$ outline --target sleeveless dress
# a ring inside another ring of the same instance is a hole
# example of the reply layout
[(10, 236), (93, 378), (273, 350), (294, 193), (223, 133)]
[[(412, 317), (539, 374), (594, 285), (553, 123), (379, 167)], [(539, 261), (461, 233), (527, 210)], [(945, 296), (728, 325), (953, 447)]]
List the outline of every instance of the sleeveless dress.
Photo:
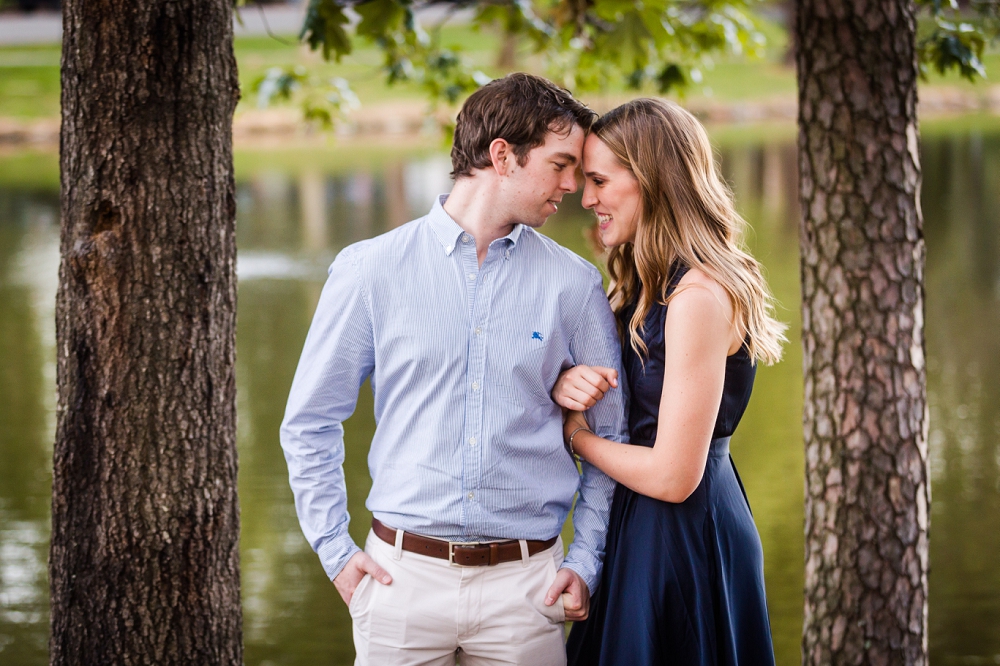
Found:
[[(743, 487), (729, 453), (729, 441), (748, 404), (756, 371), (745, 347), (727, 358), (723, 396), (702, 481), (694, 493), (682, 503), (669, 503), (641, 495), (618, 483), (613, 499), (602, 580), (591, 602), (589, 619), (573, 626), (567, 645), (569, 666), (737, 665), (764, 666), (775, 664), (765, 595), (762, 548)], [(644, 365), (628, 343), (623, 345), (623, 363), (630, 389), (629, 421), (632, 445), (654, 446), (664, 373), (664, 324), (667, 307), (657, 303), (647, 315), (642, 337), (649, 351)], [(687, 270), (684, 266), (674, 269), (668, 292), (672, 292)], [(634, 305), (621, 313), (626, 325), (634, 311)]]

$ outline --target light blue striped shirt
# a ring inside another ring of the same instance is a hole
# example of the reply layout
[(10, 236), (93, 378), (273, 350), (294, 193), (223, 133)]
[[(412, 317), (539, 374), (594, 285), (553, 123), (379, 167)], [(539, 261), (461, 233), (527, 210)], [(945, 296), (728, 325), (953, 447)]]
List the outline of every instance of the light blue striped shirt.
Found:
[[(332, 264), (295, 375), (280, 433), (301, 528), (332, 580), (358, 549), (348, 533), (342, 422), (355, 411), (360, 385), (370, 376), (377, 428), (367, 457), (373, 484), (365, 506), (383, 523), (409, 532), (458, 541), (510, 538), (545, 540), (558, 534), (579, 491), (574, 514), (575, 536), (564, 565), (579, 573), (593, 592), (603, 560), (613, 481), (585, 462), (581, 474), (563, 445), (561, 412), (549, 394), (561, 371), (578, 363), (621, 369), (621, 354), (614, 319), (595, 266), (522, 224), (492, 243), (480, 268), (475, 243), (443, 209), (443, 195), (428, 215), (382, 235), (344, 248)], [(621, 389), (613, 389), (587, 415), (600, 436), (627, 442), (626, 400)]]

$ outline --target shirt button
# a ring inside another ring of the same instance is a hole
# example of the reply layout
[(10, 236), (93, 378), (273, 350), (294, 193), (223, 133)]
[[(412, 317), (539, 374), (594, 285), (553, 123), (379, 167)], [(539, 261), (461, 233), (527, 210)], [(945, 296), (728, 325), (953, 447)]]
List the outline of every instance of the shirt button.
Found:
[(467, 277), (468, 277), (469, 280), (474, 280), (476, 276), (474, 273), (469, 273)]
[(461, 240), (462, 238), (462, 242), (467, 243), (471, 242), (472, 238), (467, 234), (463, 234)]
[(446, 252), (449, 253), (453, 250), (453, 246), (449, 245), (450, 246), (446, 246)]
[(476, 335), (480, 335), (482, 334), (482, 330), (481, 327), (476, 327), (478, 328), (475, 328), (474, 332)]
[(511, 254), (511, 252), (510, 250), (506, 250), (505, 254), (506, 258), (509, 258)]
[(469, 492), (468, 495), (468, 497), (470, 500), (474, 498), (474, 494), (473, 492)]
[(478, 381), (474, 381), (471, 386), (474, 391), (478, 391), (479, 389), (479, 385)]
[(469, 438), (469, 444), (475, 446), (477, 443), (477, 438), (473, 436)]

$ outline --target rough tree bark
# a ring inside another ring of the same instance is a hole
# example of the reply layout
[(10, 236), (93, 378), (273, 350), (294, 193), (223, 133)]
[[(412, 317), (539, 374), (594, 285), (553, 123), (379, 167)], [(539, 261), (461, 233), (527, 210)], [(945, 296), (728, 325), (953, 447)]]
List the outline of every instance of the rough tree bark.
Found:
[(61, 179), (62, 215), (60, 282), (57, 303), (58, 423), (54, 454), (51, 557), (51, 664), (242, 664), (235, 412), (235, 208), (230, 123), (239, 92), (232, 42), (232, 0), (148, 0), (124, 4), (105, 0), (69, 0), (63, 3)]
[(801, 232), (805, 397), (804, 426), (806, 453), (806, 569), (803, 662), (807, 664), (926, 664), (929, 483), (923, 325), (924, 246), (919, 196), (921, 178), (916, 107), (915, 14), (911, 1), (803, 0), (797, 7)]

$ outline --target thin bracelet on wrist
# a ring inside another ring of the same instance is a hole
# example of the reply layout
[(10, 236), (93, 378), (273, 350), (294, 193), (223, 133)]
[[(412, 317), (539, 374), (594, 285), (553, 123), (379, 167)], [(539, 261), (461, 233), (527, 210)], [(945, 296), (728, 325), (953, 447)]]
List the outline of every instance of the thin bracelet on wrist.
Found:
[(593, 435), (593, 431), (589, 429), (591, 428), (584, 426), (582, 426), (575, 429), (570, 435), (567, 440), (568, 446), (569, 451), (573, 457), (583, 461), (583, 457), (576, 453), (573, 446), (573, 439), (580, 431), (584, 431), (589, 432)]

